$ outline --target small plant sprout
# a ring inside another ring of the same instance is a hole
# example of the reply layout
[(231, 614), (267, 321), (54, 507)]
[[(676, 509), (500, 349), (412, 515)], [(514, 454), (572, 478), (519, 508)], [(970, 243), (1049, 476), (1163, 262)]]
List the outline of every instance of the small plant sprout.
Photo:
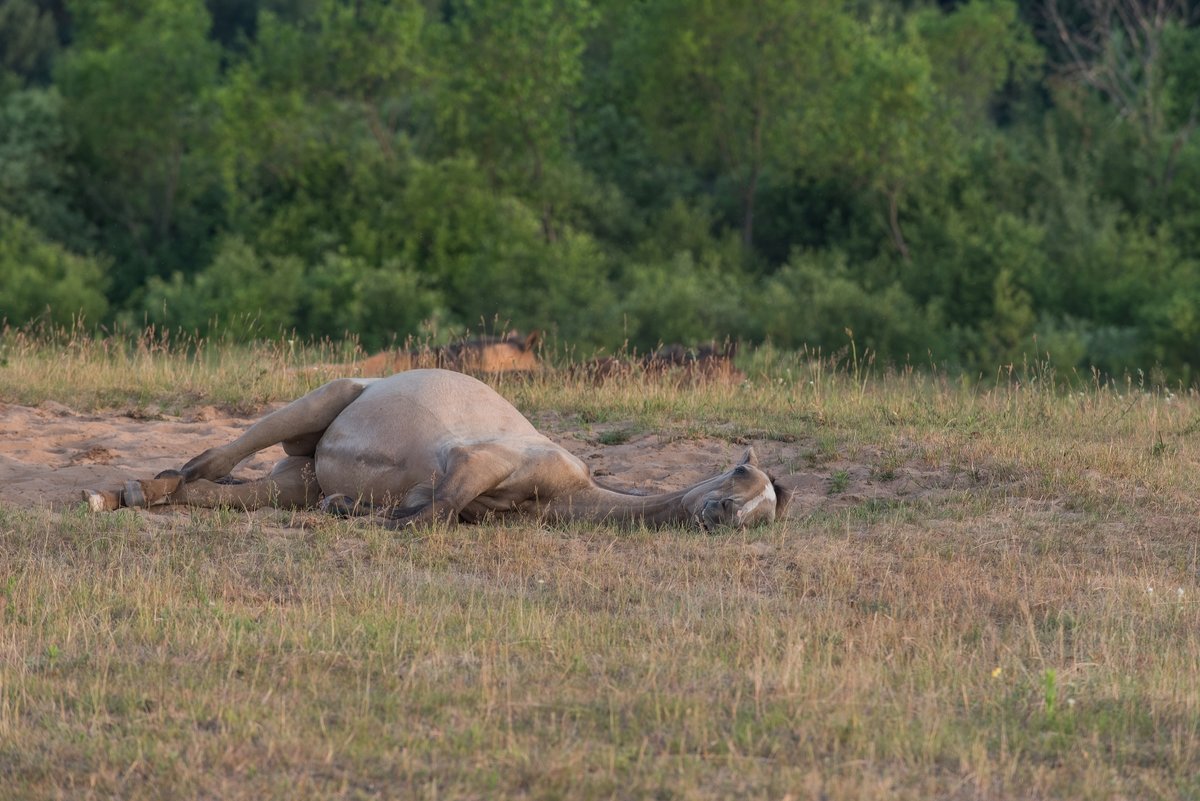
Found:
[(1048, 668), (1043, 673), (1042, 679), (1044, 704), (1045, 710), (1047, 717), (1053, 718), (1056, 710), (1058, 692), (1056, 671), (1052, 668)]

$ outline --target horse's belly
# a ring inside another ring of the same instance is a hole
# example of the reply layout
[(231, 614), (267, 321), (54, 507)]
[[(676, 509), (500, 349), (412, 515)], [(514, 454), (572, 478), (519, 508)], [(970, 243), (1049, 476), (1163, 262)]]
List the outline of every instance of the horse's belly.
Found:
[(437, 471), (437, 462), (431, 455), (405, 448), (402, 444), (385, 438), (370, 439), (345, 430), (339, 431), (332, 426), (316, 447), (315, 468), (318, 483), (325, 495), (339, 493), (381, 504), (400, 503), (415, 486), (432, 481)]
[(340, 493), (381, 504), (388, 504), (400, 501), (420, 480), (410, 475), (403, 464), (366, 458), (362, 454), (346, 457), (336, 453), (319, 454), (315, 461), (316, 477), (322, 491), (327, 495)]

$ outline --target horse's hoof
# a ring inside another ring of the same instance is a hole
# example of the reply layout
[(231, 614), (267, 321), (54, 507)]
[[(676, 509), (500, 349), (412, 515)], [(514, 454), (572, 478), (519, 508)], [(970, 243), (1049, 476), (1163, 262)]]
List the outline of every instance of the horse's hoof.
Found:
[(340, 517), (350, 517), (353, 511), (354, 505), (352, 500), (348, 495), (342, 494), (334, 494), (324, 497), (318, 504), (318, 508), (325, 513)]
[(125, 506), (136, 508), (145, 508), (148, 504), (142, 487), (139, 481), (134, 480), (125, 482), (123, 497)]
[(168, 469), (160, 472), (155, 476), (155, 479), (172, 478), (178, 477), (182, 479), (184, 475), (180, 470), (172, 469)]
[(82, 498), (90, 512), (97, 513), (95, 512), (113, 511), (120, 508), (121, 504), (121, 500), (118, 493), (114, 492), (109, 492), (89, 490), (82, 490)]

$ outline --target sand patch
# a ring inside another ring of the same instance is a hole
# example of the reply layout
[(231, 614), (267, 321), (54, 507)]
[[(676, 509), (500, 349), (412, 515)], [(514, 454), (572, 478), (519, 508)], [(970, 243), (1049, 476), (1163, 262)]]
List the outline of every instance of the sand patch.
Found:
[[(233, 440), (258, 418), (228, 414), (208, 405), (173, 415), (119, 413), (83, 414), (50, 401), (36, 408), (0, 404), (0, 504), (17, 507), (62, 509), (78, 505), (82, 489), (112, 489), (133, 478), (148, 478), (163, 470), (178, 467), (204, 449)], [(644, 493), (676, 490), (736, 464), (748, 444), (755, 448), (761, 465), (795, 493), (789, 517), (876, 500), (900, 501), (934, 497), (972, 485), (971, 477), (945, 467), (928, 465), (902, 455), (862, 453), (853, 459), (837, 457), (812, 464), (813, 443), (752, 438), (736, 442), (715, 438), (682, 438), (635, 432), (616, 444), (604, 444), (594, 430), (578, 429), (552, 415), (533, 421), (558, 443), (582, 458), (605, 485)], [(247, 459), (233, 473), (243, 479), (264, 476), (285, 453), (276, 445)], [(263, 409), (263, 415), (282, 404)]]

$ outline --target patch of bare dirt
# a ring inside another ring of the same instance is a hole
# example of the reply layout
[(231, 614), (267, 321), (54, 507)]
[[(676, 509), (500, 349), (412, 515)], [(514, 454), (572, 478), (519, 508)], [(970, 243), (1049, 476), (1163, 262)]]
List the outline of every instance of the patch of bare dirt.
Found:
[[(152, 418), (119, 413), (94, 415), (80, 414), (60, 404), (44, 404), (36, 408), (11, 405), (0, 405), (0, 504), (23, 507), (63, 508), (81, 503), (81, 490), (117, 488), (130, 478), (148, 478), (163, 470), (178, 467), (189, 458), (207, 448), (234, 439), (255, 420), (216, 414), (209, 409), (178, 416), (158, 415)], [(249, 476), (265, 474), (284, 454), (278, 445), (252, 457), (239, 470)]]
[[(604, 438), (549, 416), (538, 423), (554, 440), (583, 459), (604, 485), (639, 492), (669, 491), (685, 487), (734, 464), (748, 445), (754, 446), (762, 466), (795, 492), (789, 516), (856, 505), (865, 501), (907, 501), (936, 498), (973, 484), (970, 476), (945, 466), (926, 464), (911, 456), (865, 452), (813, 461), (813, 443), (752, 437), (736, 442), (713, 438), (684, 439), (634, 431)], [(129, 479), (150, 477), (165, 469), (176, 468), (204, 449), (233, 440), (258, 418), (230, 414), (209, 406), (184, 411), (181, 415), (80, 414), (60, 404), (48, 403), (35, 408), (0, 404), (0, 505), (64, 509), (80, 503), (82, 489), (116, 489)], [(277, 445), (250, 458), (236, 469), (235, 474), (248, 479), (266, 474), (285, 453)]]

